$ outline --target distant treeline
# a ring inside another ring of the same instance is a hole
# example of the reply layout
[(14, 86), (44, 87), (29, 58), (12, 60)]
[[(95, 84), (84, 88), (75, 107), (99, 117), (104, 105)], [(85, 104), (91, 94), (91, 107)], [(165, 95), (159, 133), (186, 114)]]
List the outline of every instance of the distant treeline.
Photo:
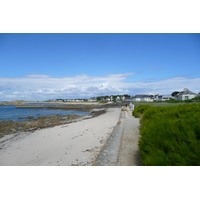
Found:
[(172, 106), (162, 106), (154, 107), (150, 105), (141, 105), (135, 108), (133, 115), (140, 118), (141, 127), (140, 128), (140, 132), (141, 136), (139, 142), (139, 147), (142, 160), (143, 164), (149, 166), (200, 166), (200, 103), (192, 103), (192, 104), (188, 104)]

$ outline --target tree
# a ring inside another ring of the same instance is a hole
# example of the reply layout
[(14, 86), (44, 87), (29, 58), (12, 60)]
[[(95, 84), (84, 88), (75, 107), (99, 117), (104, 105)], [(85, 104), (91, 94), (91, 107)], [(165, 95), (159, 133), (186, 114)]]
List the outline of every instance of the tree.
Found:
[(129, 98), (131, 96), (127, 94), (122, 95), (127, 98)]
[(171, 94), (173, 97), (175, 96), (179, 93), (181, 92), (175, 91)]

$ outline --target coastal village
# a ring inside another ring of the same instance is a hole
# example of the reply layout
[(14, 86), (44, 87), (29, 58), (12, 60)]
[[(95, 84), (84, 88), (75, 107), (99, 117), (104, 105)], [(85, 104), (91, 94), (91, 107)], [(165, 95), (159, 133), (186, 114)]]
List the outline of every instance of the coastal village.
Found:
[(109, 103), (116, 102), (125, 102), (123, 101), (130, 102), (152, 102), (157, 101), (176, 100), (189, 100), (194, 98), (200, 96), (200, 93), (195, 93), (191, 92), (188, 88), (184, 88), (183, 91), (178, 92), (178, 91), (173, 92), (172, 94), (166, 95), (162, 95), (158, 94), (154, 95), (144, 94), (139, 94), (132, 96), (126, 94), (124, 95), (116, 95), (106, 96), (92, 97), (88, 99), (52, 99), (47, 101), (52, 101), (71, 102), (87, 102), (87, 101), (91, 102), (95, 102), (100, 101)]

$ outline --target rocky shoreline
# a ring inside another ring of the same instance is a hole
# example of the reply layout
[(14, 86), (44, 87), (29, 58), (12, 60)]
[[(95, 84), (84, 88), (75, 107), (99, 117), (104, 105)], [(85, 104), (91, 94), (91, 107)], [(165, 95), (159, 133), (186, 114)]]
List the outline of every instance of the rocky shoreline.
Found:
[(60, 104), (56, 105), (48, 104), (45, 105), (41, 104), (28, 104), (16, 105), (16, 108), (39, 108), (56, 109), (72, 110), (89, 111), (92, 109), (109, 108), (115, 107), (119, 107), (121, 105), (117, 103), (107, 104), (103, 104), (95, 103), (91, 104), (87, 103), (76, 103), (78, 104), (70, 103), (66, 103), (64, 104)]
[(90, 113), (92, 114), (82, 115), (84, 116), (74, 115), (68, 115), (62, 116), (58, 115), (42, 116), (38, 117), (37, 119), (33, 119), (32, 115), (26, 118), (30, 120), (18, 122), (10, 120), (4, 121), (0, 121), (0, 138), (4, 137), (5, 135), (14, 134), (21, 132), (31, 132), (36, 130), (39, 129), (57, 126), (57, 125), (61, 125), (71, 123), (77, 120), (78, 120), (95, 117), (106, 112), (106, 110), (104, 109), (95, 109)]

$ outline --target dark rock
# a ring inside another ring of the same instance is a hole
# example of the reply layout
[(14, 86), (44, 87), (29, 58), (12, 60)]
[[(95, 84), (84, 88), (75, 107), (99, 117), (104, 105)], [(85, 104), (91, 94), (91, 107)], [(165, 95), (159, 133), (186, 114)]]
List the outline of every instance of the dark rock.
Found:
[(30, 116), (26, 117), (22, 118), (24, 117), (18, 117), (18, 119), (34, 119), (34, 117), (33, 116)]

